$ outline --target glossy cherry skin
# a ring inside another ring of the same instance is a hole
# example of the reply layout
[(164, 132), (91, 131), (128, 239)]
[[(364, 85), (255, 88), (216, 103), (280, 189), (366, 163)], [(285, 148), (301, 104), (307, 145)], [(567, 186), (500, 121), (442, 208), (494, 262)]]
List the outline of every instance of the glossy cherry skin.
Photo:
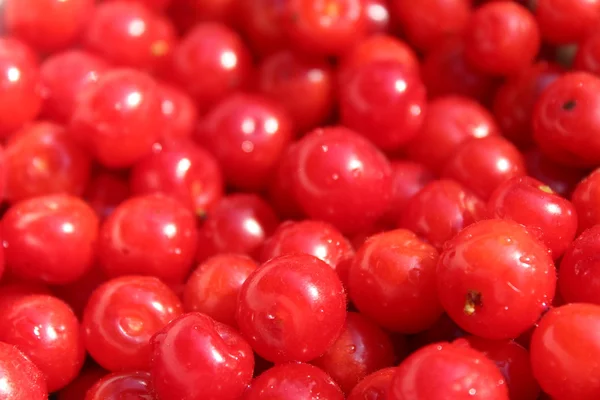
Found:
[(504, 377), (509, 393), (510, 400), (536, 400), (540, 392), (540, 388), (535, 379), (532, 371), (529, 353), (526, 349), (514, 341), (510, 340), (495, 340), (485, 339), (474, 336), (470, 336), (459, 339), (453, 343), (456, 345), (466, 345), (485, 354), (488, 358), (495, 362)]
[(556, 79), (541, 95), (534, 110), (533, 119), (533, 136), (540, 149), (549, 157), (562, 164), (583, 167), (594, 167), (600, 164), (600, 140), (594, 135), (600, 123), (600, 114), (596, 111), (600, 101), (600, 78), (585, 72), (570, 72)]
[(237, 325), (235, 317), (238, 295), (244, 282), (253, 271), (258, 267), (257, 263), (247, 256), (234, 254), (220, 254), (206, 260), (195, 269), (186, 282), (183, 294), (183, 302), (186, 312), (200, 312), (212, 318), (216, 321), (233, 327)]
[(288, 50), (283, 50), (263, 59), (257, 70), (257, 88), (260, 93), (278, 103), (284, 108), (291, 119), (296, 132), (303, 133), (323, 123), (332, 113), (335, 103), (335, 78), (334, 71), (329, 63), (323, 59), (303, 56)]
[(239, 29), (243, 32), (245, 41), (248, 42), (256, 54), (267, 56), (284, 48), (287, 43), (287, 38), (284, 31), (284, 13), (285, 3), (278, 0), (240, 0), (236, 2), (237, 12), (244, 16), (239, 23)]
[(558, 287), (561, 296), (567, 303), (590, 303), (600, 305), (600, 290), (598, 275), (600, 272), (600, 259), (597, 255), (600, 244), (600, 225), (595, 225), (582, 233), (576, 240), (572, 242), (562, 258), (560, 265)]
[(252, 273), (244, 283), (239, 295), (236, 317), (240, 332), (249, 342), (256, 353), (267, 360), (278, 363), (290, 361), (309, 361), (321, 355), (329, 349), (342, 331), (346, 315), (346, 300), (342, 283), (332, 268), (316, 257), (306, 254), (295, 254), (281, 256), (270, 260)]
[(274, 102), (260, 96), (245, 94), (234, 94), (214, 106), (211, 110), (203, 119), (195, 135), (195, 140), (213, 154), (218, 161), (227, 183), (234, 188), (249, 191), (256, 191), (266, 186), (274, 171), (285, 149), (292, 139), (293, 133), (292, 122), (284, 109)]
[(330, 375), (345, 393), (349, 393), (360, 380), (371, 373), (390, 366), (394, 363), (394, 354), (392, 342), (387, 334), (373, 322), (358, 313), (350, 312), (347, 315), (344, 329), (336, 341), (326, 353), (311, 362)]
[(136, 195), (144, 195), (154, 193), (164, 193), (178, 200), (196, 214), (202, 216), (222, 198), (224, 190), (224, 181), (221, 170), (217, 161), (208, 151), (190, 141), (184, 141), (155, 147), (155, 152), (134, 165), (129, 176), (131, 192)]
[(580, 41), (595, 30), (600, 20), (600, 1), (594, 0), (545, 0), (536, 5), (535, 12), (538, 25), (545, 41), (555, 44), (566, 44)]
[(464, 32), (468, 24), (472, 6), (470, 0), (428, 0), (415, 3), (408, 0), (391, 0), (391, 8), (393, 12), (408, 40), (415, 47), (425, 53), (434, 46), (441, 40), (448, 36), (459, 35)]
[(199, 230), (197, 261), (201, 262), (214, 255), (225, 253), (232, 253), (245, 254), (257, 259), (264, 240), (272, 234), (279, 222), (276, 215), (268, 204), (257, 195), (238, 193), (225, 197), (209, 210), (205, 220)]
[(416, 136), (423, 123), (426, 110), (426, 90), (418, 75), (400, 63), (392, 61), (376, 61), (360, 67), (349, 73), (344, 85), (340, 85), (339, 103), (341, 121), (343, 125), (360, 133), (382, 149), (388, 151), (396, 150)]
[(474, 192), (478, 196), (485, 200), (489, 198), (494, 190), (501, 184), (512, 178), (526, 175), (526, 166), (522, 155), (516, 147), (507, 140), (499, 136), (490, 136), (485, 138), (469, 141), (460, 146), (443, 168), (442, 177), (455, 180)]
[(293, 182), (288, 178), (296, 172), (295, 159), (297, 158), (298, 146), (296, 142), (292, 142), (284, 152), (279, 164), (276, 169), (267, 190), (266, 196), (273, 208), (282, 219), (286, 219), (299, 220), (304, 218), (305, 214), (295, 197)]
[(531, 234), (539, 238), (546, 246), (555, 260), (561, 256), (575, 237), (577, 230), (577, 214), (573, 204), (554, 192), (546, 185), (532, 177), (516, 177), (500, 185), (493, 193), (487, 204), (489, 216), (493, 218), (511, 219), (525, 226)]
[(546, 156), (537, 148), (532, 148), (524, 154), (528, 175), (543, 182), (551, 188), (555, 192), (566, 198), (570, 198), (575, 188), (585, 177), (588, 171), (582, 169), (566, 167), (557, 163)]
[(89, 300), (82, 319), (82, 329), (86, 349), (96, 362), (108, 371), (137, 370), (146, 370), (150, 367), (151, 349), (149, 342), (150, 338), (172, 320), (183, 314), (183, 307), (180, 301), (170, 288), (155, 277), (135, 276), (126, 276), (109, 280), (95, 290)]
[(2, 37), (0, 42), (0, 137), (5, 137), (23, 125), (35, 119), (41, 109), (42, 103), (42, 98), (39, 68), (36, 57), (30, 48), (23, 43), (15, 39)]
[(177, 200), (161, 194), (152, 194), (143, 196), (133, 197), (118, 206), (114, 211), (103, 223), (100, 230), (98, 244), (98, 261), (108, 278), (129, 275), (148, 275), (157, 277), (166, 282), (181, 282), (187, 277), (195, 258), (198, 237), (195, 216)]
[(556, 400), (578, 399), (585, 400), (591, 400), (597, 398), (600, 393), (600, 385), (597, 380), (599, 366), (597, 360), (600, 353), (600, 343), (596, 334), (600, 323), (600, 306), (592, 304), (574, 303), (549, 310), (540, 321), (532, 336), (530, 349), (531, 361), (534, 375), (543, 390)]
[(320, 259), (328, 264), (335, 269), (342, 263), (348, 262), (354, 255), (354, 250), (351, 244), (336, 228), (325, 222), (310, 220), (296, 222), (288, 221), (282, 223), (277, 229), (264, 243), (261, 253), (261, 261), (265, 262), (278, 256), (299, 253), (310, 254)]
[(231, 327), (215, 321), (202, 313), (189, 313), (173, 321), (151, 339), (152, 353), (151, 375), (154, 390), (159, 399), (170, 400), (182, 399), (197, 400), (238, 400), (252, 379), (254, 360), (252, 349), (246, 340)]
[(365, 22), (366, 26), (365, 28), (367, 35), (383, 34), (389, 32), (392, 27), (392, 17), (390, 8), (387, 0), (364, 0), (363, 6), (363, 10), (365, 17)]
[(48, 391), (53, 392), (62, 388), (77, 376), (84, 362), (85, 352), (82, 338), (80, 332), (80, 326), (76, 316), (67, 304), (53, 296), (32, 294), (17, 297), (1, 309), (5, 323), (0, 328), (0, 341), (16, 346), (20, 350), (39, 368), (45, 378)]
[(417, 333), (433, 325), (443, 311), (437, 298), (435, 272), (439, 254), (435, 248), (421, 240), (413, 233), (407, 230), (393, 230), (370, 237), (358, 250), (349, 271), (348, 282), (349, 297), (359, 311), (386, 329), (402, 333)]
[(589, 35), (589, 36), (579, 44), (573, 63), (573, 69), (579, 70), (597, 74), (600, 72), (600, 35), (596, 33)]
[(14, 275), (23, 278), (57, 284), (73, 282), (85, 274), (91, 267), (94, 260), (99, 221), (93, 210), (79, 198), (61, 194), (37, 197), (14, 204), (3, 217), (1, 223), (4, 252), (6, 263)]
[(356, 233), (374, 223), (386, 212), (391, 200), (391, 168), (388, 160), (376, 147), (352, 130), (342, 127), (317, 128), (297, 142), (297, 152), (292, 163), (294, 172), (291, 177), (295, 198), (309, 217), (331, 223), (344, 234)]
[(15, 346), (0, 342), (0, 376), (4, 383), (0, 388), (0, 397), (12, 400), (48, 400), (48, 393), (44, 376), (38, 368), (21, 352)]
[(392, 186), (392, 199), (388, 211), (383, 218), (384, 220), (394, 226), (401, 216), (405, 207), (409, 202), (421, 189), (435, 178), (434, 174), (420, 163), (404, 160), (391, 161), (393, 185)]
[(540, 61), (524, 69), (514, 76), (509, 77), (499, 88), (494, 98), (493, 107), (494, 115), (503, 135), (518, 146), (527, 147), (533, 143), (532, 132), (532, 116), (535, 105), (542, 92), (563, 73), (563, 68), (556, 64), (544, 61)]
[(317, 2), (309, 0), (291, 0), (286, 2), (284, 10), (284, 29), (292, 47), (311, 54), (330, 55), (334, 56), (342, 54), (364, 35), (366, 28), (366, 20), (362, 0), (330, 0)]
[(354, 387), (346, 399), (349, 400), (387, 400), (390, 386), (396, 371), (396, 368), (383, 368), (366, 376), (356, 385)]
[(198, 113), (192, 98), (181, 89), (166, 83), (160, 83), (158, 88), (161, 99), (161, 111), (163, 118), (163, 131), (161, 139), (162, 142), (169, 141), (177, 141), (191, 138), (198, 122)]
[(38, 122), (27, 125), (12, 135), (8, 141), (4, 152), (6, 171), (6, 186), (4, 195), (6, 200), (12, 203), (34, 197), (59, 193), (65, 193), (77, 196), (81, 196), (90, 178), (91, 159), (67, 132), (63, 126), (48, 122)]
[(118, 172), (104, 171), (100, 171), (92, 177), (84, 193), (83, 197), (86, 201), (94, 210), (100, 219), (102, 220), (112, 213), (117, 206), (130, 197), (130, 191), (128, 183), (125, 176)]
[(176, 41), (175, 32), (170, 22), (142, 5), (135, 2), (120, 0), (101, 3), (96, 6), (86, 26), (82, 40), (84, 48), (100, 56), (115, 66), (138, 68), (144, 70), (155, 70), (164, 66), (168, 59)]
[(447, 343), (437, 343), (419, 349), (400, 364), (393, 379), (388, 400), (452, 400), (464, 399), (509, 400), (508, 391), (503, 376), (492, 361), (486, 358), (485, 354), (466, 346), (459, 346)]
[[(493, 117), (485, 108), (472, 99), (461, 96), (445, 96), (432, 100), (427, 104), (425, 117), (421, 129), (414, 139), (407, 145), (406, 152), (409, 158), (423, 164), (436, 173), (440, 172), (444, 165), (453, 154), (462, 144), (471, 139), (500, 135), (500, 130)], [(432, 147), (432, 143), (437, 144)]]
[[(238, 10), (233, 8), (239, 4), (234, 0), (178, 0), (176, 1), (171, 1), (170, 5), (167, 10), (167, 14), (182, 34), (187, 33), (199, 23), (208, 21), (219, 22), (234, 26), (237, 26), (240, 22), (238, 16), (233, 12)], [(151, 0), (142, 0), (146, 2)]]
[(43, 99), (42, 116), (61, 123), (67, 123), (73, 114), (79, 94), (89, 85), (95, 85), (103, 74), (109, 70), (109, 66), (103, 59), (85, 51), (77, 49), (70, 49), (52, 55), (43, 61), (40, 67), (41, 80)]
[(487, 215), (486, 205), (482, 200), (470, 191), (455, 181), (442, 179), (432, 181), (426, 185), (406, 203), (397, 222), (398, 226), (410, 230), (439, 250), (443, 248), (444, 244), (464, 228), (479, 220), (484, 219)]
[(100, 379), (86, 392), (84, 400), (116, 400), (126, 398), (145, 400), (150, 400), (154, 398), (154, 394), (151, 388), (151, 375), (147, 372), (135, 371), (133, 372), (117, 372), (106, 375)]
[(84, 399), (88, 390), (100, 380), (107, 375), (107, 372), (98, 366), (92, 365), (84, 368), (74, 380), (64, 388), (59, 391), (56, 396), (58, 400), (79, 400)]
[(156, 83), (150, 76), (138, 71), (127, 69), (116, 69), (104, 74), (96, 85), (86, 87), (78, 99), (70, 124), (70, 133), (88, 149), (98, 162), (109, 168), (129, 167), (151, 152), (152, 146), (161, 136), (161, 101)]
[(243, 400), (259, 400), (267, 398), (273, 400), (304, 400), (308, 399), (315, 400), (344, 400), (344, 395), (340, 388), (331, 377), (318, 367), (309, 364), (299, 363), (290, 363), (286, 364), (279, 364), (269, 369), (254, 379), (251, 385), (244, 395)]
[(470, 63), (485, 73), (497, 75), (511, 75), (532, 64), (540, 48), (540, 33), (533, 14), (525, 7), (510, 1), (497, 1), (482, 5), (475, 10), (469, 21), (465, 32), (466, 48), (466, 57)]
[(440, 256), (436, 275), (439, 297), (447, 314), (464, 330), (475, 335), (491, 339), (504, 339), (517, 337), (535, 323), (540, 316), (550, 305), (554, 296), (556, 281), (556, 270), (546, 247), (527, 231), (525, 227), (513, 221), (507, 220), (490, 219), (476, 223), (463, 230), (448, 243)]
[[(250, 53), (237, 33), (221, 24), (207, 22), (198, 24), (182, 38), (173, 51), (171, 69), (169, 77), (173, 82), (186, 89), (196, 102), (199, 111), (202, 115), (217, 102), (238, 89), (243, 88), (248, 84), (252, 70)], [(197, 77), (206, 77), (201, 80)]]
[(600, 224), (600, 209), (597, 202), (600, 197), (600, 170), (596, 169), (586, 177), (580, 181), (573, 192), (571, 199), (577, 211), (578, 219), (578, 230), (581, 232), (598, 224)]
[(489, 102), (497, 86), (496, 82), (492, 77), (477, 70), (465, 58), (465, 42), (459, 38), (452, 37), (441, 41), (432, 48), (425, 57), (421, 66), (421, 76), (426, 86), (428, 95), (431, 98), (448, 95), (459, 95), (472, 98), (483, 103)]
[(64, 48), (75, 43), (84, 27), (94, 6), (94, 0), (6, 0), (3, 5), (3, 19), (7, 30), (10, 35), (22, 40), (40, 53), (50, 53)]

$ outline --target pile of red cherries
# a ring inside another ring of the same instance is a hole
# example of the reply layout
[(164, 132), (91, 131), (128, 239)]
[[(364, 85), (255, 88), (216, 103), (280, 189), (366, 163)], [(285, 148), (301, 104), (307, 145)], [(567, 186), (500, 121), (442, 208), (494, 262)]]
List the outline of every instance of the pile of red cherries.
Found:
[(2, 197), (0, 228), (0, 399), (7, 400), (519, 400), (600, 400), (600, 0), (475, 1), (471, 0), (3, 0), (0, 22), (0, 186)]

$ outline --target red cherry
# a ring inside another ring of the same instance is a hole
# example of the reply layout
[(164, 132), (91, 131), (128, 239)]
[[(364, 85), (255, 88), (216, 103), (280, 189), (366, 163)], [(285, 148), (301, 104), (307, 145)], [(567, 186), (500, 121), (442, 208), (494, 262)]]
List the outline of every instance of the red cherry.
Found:
[(492, 218), (511, 219), (525, 226), (531, 234), (539, 238), (548, 248), (552, 257), (556, 260), (561, 256), (575, 237), (577, 230), (577, 213), (572, 203), (556, 194), (546, 185), (541, 182), (529, 177), (516, 177), (500, 185), (493, 193), (487, 204), (489, 214)]
[(392, 26), (392, 18), (390, 8), (388, 4), (388, 0), (364, 0), (363, 8), (365, 17), (365, 22), (366, 26), (365, 29), (368, 36), (372, 35), (386, 33), (390, 31)]
[[(151, 341), (153, 354), (151, 372), (153, 387), (156, 395), (165, 400), (187, 399), (191, 400), (214, 399), (239, 399), (251, 380), (254, 366), (254, 359), (251, 347), (235, 330), (228, 326), (215, 321), (205, 315), (198, 313), (190, 313), (177, 318), (154, 336)], [(203, 385), (197, 385), (201, 380)]]
[(600, 260), (597, 255), (597, 251), (600, 245), (600, 225), (596, 225), (586, 230), (574, 241), (570, 244), (561, 261), (559, 271), (558, 288), (563, 299), (569, 303), (590, 303), (600, 305), (600, 289), (599, 285), (600, 281), (597, 277), (600, 272)]
[(107, 63), (102, 59), (90, 53), (76, 49), (56, 53), (44, 60), (40, 67), (42, 91), (44, 101), (42, 111), (44, 116), (61, 123), (67, 123), (73, 114), (79, 93), (84, 91), (86, 87), (96, 85), (99, 79), (109, 68)]
[(47, 388), (51, 392), (61, 389), (75, 378), (83, 365), (85, 354), (79, 323), (74, 313), (67, 304), (52, 296), (31, 294), (13, 298), (9, 305), (2, 307), (4, 322), (0, 327), (0, 341), (16, 346), (20, 350), (37, 366), (45, 377)]
[(156, 70), (164, 66), (168, 60), (176, 41), (174, 28), (169, 21), (136, 2), (120, 0), (114, 0), (98, 4), (95, 8), (86, 27), (82, 40), (84, 47), (88, 50), (98, 55), (117, 66), (137, 68), (145, 70)]
[[(422, 127), (414, 139), (408, 144), (406, 151), (409, 158), (419, 162), (426, 166), (436, 173), (440, 173), (444, 165), (462, 144), (473, 138), (481, 138), (499, 135), (500, 130), (491, 114), (483, 107), (473, 100), (462, 96), (443, 96), (428, 103)], [(432, 147), (432, 143), (437, 144)]]
[(447, 241), (451, 239), (464, 228), (479, 220), (484, 219), (487, 215), (486, 206), (484, 202), (470, 191), (454, 181), (450, 180), (434, 180), (425, 186), (407, 202), (401, 211), (401, 217), (397, 220), (398, 226), (412, 231), (439, 250), (441, 250)]
[(365, 136), (381, 149), (388, 151), (396, 150), (416, 136), (423, 123), (426, 110), (426, 92), (425, 87), (418, 76), (405, 66), (395, 61), (375, 61), (358, 68), (348, 74), (347, 79), (341, 87), (339, 97), (341, 122), (349, 128), (355, 130)]
[[(236, 16), (234, 6), (239, 5), (235, 0), (172, 0), (167, 13), (170, 18), (175, 24), (180, 32), (185, 33), (196, 26), (198, 23), (210, 21), (225, 23), (233, 25), (237, 25)], [(144, 1), (155, 1), (153, 0), (141, 0)]]
[(234, 31), (220, 24), (212, 23), (201, 23), (183, 37), (173, 51), (170, 79), (185, 89), (195, 100), (200, 113), (204, 113), (217, 102), (236, 90), (246, 86), (250, 77), (252, 66), (249, 52), (242, 40)]
[(110, 216), (104, 221), (100, 231), (98, 245), (98, 262), (107, 276), (111, 278), (128, 275), (148, 275), (157, 277), (166, 282), (182, 282), (187, 276), (192, 267), (195, 257), (197, 241), (197, 232), (195, 216), (175, 199), (159, 194), (133, 197), (118, 206)]
[(533, 375), (529, 354), (526, 349), (514, 341), (510, 340), (495, 340), (485, 339), (474, 336), (470, 336), (454, 341), (454, 345), (467, 345), (481, 352), (494, 362), (503, 374), (509, 393), (510, 400), (533, 400), (538, 399), (540, 389)]
[(249, 42), (253, 50), (260, 55), (269, 55), (285, 47), (287, 40), (286, 36), (283, 30), (284, 8), (286, 3), (279, 0), (238, 0), (237, 5), (239, 14), (244, 16), (240, 22), (240, 28), (244, 35), (244, 39)]
[(110, 168), (128, 167), (150, 153), (155, 142), (159, 139), (161, 132), (161, 102), (157, 84), (150, 76), (138, 71), (127, 69), (116, 69), (104, 74), (95, 86), (87, 86), (79, 98), (71, 120), (70, 131), (94, 156), (102, 164)]
[(242, 190), (257, 190), (266, 186), (287, 146), (293, 137), (292, 122), (284, 110), (276, 103), (264, 98), (255, 95), (237, 94), (228, 97), (220, 103), (216, 104), (204, 118), (195, 136), (196, 141), (213, 154), (218, 161), (228, 184)]
[(472, 5), (470, 0), (429, 0), (414, 2), (407, 0), (391, 0), (391, 7), (403, 30), (411, 44), (420, 50), (426, 52), (436, 45), (438, 42), (448, 36), (459, 35), (465, 31), (471, 15), (471, 9)]
[(161, 83), (158, 88), (161, 99), (161, 111), (163, 118), (163, 125), (164, 129), (161, 138), (163, 142), (178, 141), (191, 138), (192, 135), (198, 121), (198, 112), (192, 99), (183, 91), (176, 87), (169, 84)]
[(580, 41), (585, 38), (588, 34), (594, 32), (600, 21), (600, 1), (596, 0), (545, 0), (536, 3), (535, 13), (537, 22), (545, 41), (555, 44), (566, 44)]
[(306, 52), (325, 55), (340, 55), (353, 45), (366, 31), (366, 20), (362, 0), (329, 0), (316, 2), (311, 0), (288, 0), (284, 9), (284, 29), (290, 41), (291, 46)]
[(296, 172), (295, 159), (297, 158), (298, 146), (296, 141), (288, 146), (281, 158), (280, 162), (275, 171), (267, 190), (267, 197), (271, 205), (277, 213), (283, 219), (292, 219), (299, 220), (305, 217), (301, 207), (295, 197), (293, 182), (288, 178)]
[(170, 288), (155, 277), (127, 276), (109, 280), (96, 289), (87, 303), (82, 320), (82, 329), (86, 350), (100, 366), (110, 371), (135, 370), (146, 370), (150, 367), (151, 351), (149, 339), (172, 320), (182, 314), (183, 308), (180, 301)]
[(360, 247), (349, 270), (348, 286), (350, 299), (360, 312), (372, 319), (381, 326), (396, 332), (407, 333), (416, 333), (426, 329), (435, 323), (443, 311), (437, 296), (435, 274), (439, 254), (435, 248), (419, 239), (412, 232), (405, 230), (394, 230), (372, 236)]
[(57, 400), (80, 400), (84, 398), (89, 389), (93, 386), (102, 378), (107, 375), (107, 372), (101, 368), (96, 366), (89, 366), (91, 367), (84, 368), (74, 380), (64, 388), (57, 393)]
[(48, 400), (48, 393), (44, 377), (40, 370), (22, 353), (14, 346), (0, 342), (0, 374), (4, 383), (0, 388), (0, 397), (12, 400)]
[[(35, 119), (41, 109), (42, 103), (42, 94), (39, 68), (37, 64), (37, 59), (32, 50), (23, 43), (15, 39), (2, 37), (0, 41), (0, 137), (5, 137), (25, 124)], [(12, 2), (17, 4), (18, 0)]]
[(600, 306), (596, 305), (580, 303), (575, 303), (552, 309), (542, 318), (532, 336), (530, 352), (533, 371), (535, 377), (543, 390), (549, 394), (554, 400), (573, 399), (589, 400), (596, 399), (600, 393), (600, 384), (595, 378), (600, 372), (597, 360), (600, 355), (600, 343), (596, 334), (600, 326)]
[(130, 185), (133, 195), (144, 195), (154, 193), (164, 193), (180, 201), (197, 215), (202, 216), (206, 215), (207, 210), (216, 204), (223, 197), (224, 185), (221, 170), (215, 158), (203, 148), (185, 141), (165, 145), (159, 150), (135, 164), (131, 171), (130, 178)]
[(356, 233), (374, 223), (387, 211), (391, 198), (391, 168), (389, 162), (379, 150), (365, 139), (353, 131), (343, 127), (318, 128), (298, 141), (292, 163), (294, 171), (291, 178), (295, 198), (309, 217), (331, 223), (343, 233)]
[(56, 284), (70, 283), (84, 275), (93, 266), (99, 221), (94, 212), (88, 205), (78, 198), (67, 195), (50, 195), (29, 199), (15, 204), (6, 212), (1, 222), (3, 244), (6, 262), (13, 274), (19, 277)]
[(8, 0), (3, 3), (4, 23), (9, 34), (22, 40), (38, 51), (44, 53), (54, 52), (76, 43), (94, 8), (94, 0)]
[(570, 198), (572, 193), (576, 186), (586, 175), (586, 171), (574, 168), (565, 167), (549, 159), (538, 149), (538, 148), (534, 148), (524, 153), (528, 174), (534, 178), (539, 180), (547, 185), (554, 191), (564, 197)]
[(233, 327), (237, 325), (235, 317), (238, 295), (243, 284), (250, 274), (258, 267), (257, 263), (247, 256), (232, 254), (220, 254), (206, 260), (197, 267), (186, 282), (183, 293), (183, 302), (186, 312), (200, 312), (212, 318), (216, 321)]
[(331, 400), (343, 400), (344, 396), (338, 385), (322, 370), (310, 364), (298, 363), (290, 363), (276, 365), (255, 378), (244, 396), (244, 400), (259, 400), (267, 398), (275, 400), (304, 400), (308, 399)]
[(537, 101), (533, 116), (533, 136), (542, 151), (550, 158), (562, 164), (579, 167), (594, 167), (600, 164), (600, 141), (594, 133), (598, 128), (600, 121), (597, 114), (597, 106), (600, 102), (600, 78), (586, 72), (571, 72), (563, 75), (555, 80), (541, 95)]
[(151, 387), (151, 378), (148, 372), (135, 371), (137, 372), (118, 372), (107, 375), (100, 379), (86, 392), (84, 400), (116, 400), (122, 398), (150, 399), (153, 394)]
[(281, 224), (277, 229), (265, 242), (262, 249), (261, 260), (265, 262), (278, 256), (299, 253), (310, 254), (320, 259), (328, 264), (335, 269), (342, 263), (348, 262), (354, 255), (354, 251), (349, 241), (333, 226), (324, 222), (309, 220), (295, 222), (287, 221)]
[(396, 371), (396, 368), (383, 368), (363, 378), (352, 390), (346, 399), (349, 400), (387, 400), (390, 386)]
[(475, 10), (469, 20), (465, 34), (466, 41), (465, 46), (467, 60), (482, 71), (489, 74), (504, 75), (510, 75), (516, 73), (532, 64), (539, 51), (541, 42), (540, 33), (533, 14), (525, 7), (510, 1), (495, 1), (483, 5)]
[(107, 171), (101, 171), (92, 178), (89, 183), (83, 197), (86, 201), (94, 210), (100, 219), (104, 219), (113, 212), (115, 208), (130, 196), (129, 186), (125, 178), (121, 174)]
[[(342, 284), (333, 269), (322, 261), (313, 256), (305, 254), (283, 255), (271, 260), (257, 269), (246, 279), (239, 294), (236, 318), (240, 331), (259, 355), (267, 360), (275, 362), (298, 361), (309, 361), (321, 355), (330, 348), (342, 330), (346, 314), (346, 301)], [(302, 329), (295, 328), (302, 325)]]
[(459, 346), (447, 343), (437, 343), (419, 349), (400, 364), (393, 379), (388, 399), (397, 400), (420, 399), (420, 400), (477, 398), (489, 400), (508, 400), (509, 396), (506, 384), (502, 375), (493, 362), (482, 353), (467, 346)]
[(39, 196), (61, 193), (65, 193), (77, 196), (82, 195), (90, 177), (91, 159), (66, 131), (63, 126), (48, 122), (38, 122), (27, 125), (13, 134), (8, 141), (5, 149), (6, 181), (5, 198), (10, 202), (15, 202)]
[(225, 197), (210, 210), (199, 231), (197, 261), (201, 262), (212, 256), (223, 253), (232, 253), (245, 254), (257, 259), (264, 240), (271, 235), (278, 225), (278, 219), (268, 204), (257, 195), (238, 193)]
[(522, 155), (514, 145), (507, 140), (499, 136), (489, 136), (484, 138), (469, 141), (460, 146), (443, 168), (442, 177), (455, 180), (474, 192), (478, 196), (485, 200), (489, 198), (494, 190), (501, 184), (512, 178), (526, 175), (526, 166)]
[(95, 289), (107, 280), (105, 273), (95, 264), (89, 271), (76, 281), (66, 284), (52, 286), (52, 292), (59, 298), (67, 303), (79, 318), (82, 316), (86, 305), (91, 295)]
[(325, 354), (311, 362), (330, 375), (345, 393), (350, 393), (357, 383), (370, 373), (392, 366), (394, 359), (393, 347), (389, 336), (374, 323), (360, 314), (349, 311), (347, 315), (344, 329), (338, 338)]
[(475, 335), (492, 339), (514, 338), (528, 329), (550, 305), (554, 296), (556, 281), (556, 273), (554, 265), (546, 247), (536, 240), (521, 224), (508, 220), (491, 219), (476, 223), (463, 230), (445, 246), (438, 263), (436, 276), (439, 297), (446, 312), (463, 329)]
[[(280, 51), (262, 60), (257, 72), (257, 85), (259, 92), (275, 101), (283, 106), (292, 120), (294, 128), (298, 133), (303, 133), (323, 123), (331, 114), (334, 108), (335, 92), (334, 71), (327, 61), (317, 58), (304, 57), (291, 51)], [(257, 0), (247, 0), (255, 2)]]

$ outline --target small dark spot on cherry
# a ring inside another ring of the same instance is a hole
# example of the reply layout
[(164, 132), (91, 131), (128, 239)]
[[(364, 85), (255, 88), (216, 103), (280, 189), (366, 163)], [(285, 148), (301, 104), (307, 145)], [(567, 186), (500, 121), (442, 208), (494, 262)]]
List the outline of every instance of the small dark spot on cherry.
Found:
[(482, 306), (482, 298), (481, 293), (476, 291), (470, 290), (467, 294), (464, 309), (465, 314), (470, 315), (474, 314), (477, 308)]
[(574, 109), (576, 105), (576, 101), (574, 100), (567, 100), (562, 106), (563, 110), (568, 111), (570, 111)]

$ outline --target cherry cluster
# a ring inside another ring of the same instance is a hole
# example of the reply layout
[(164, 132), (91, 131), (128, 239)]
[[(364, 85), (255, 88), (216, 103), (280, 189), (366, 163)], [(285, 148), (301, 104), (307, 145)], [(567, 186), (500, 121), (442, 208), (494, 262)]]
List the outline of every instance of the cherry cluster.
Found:
[(0, 278), (0, 399), (7, 400), (539, 400), (600, 400), (600, 0), (2, 0), (0, 16)]

